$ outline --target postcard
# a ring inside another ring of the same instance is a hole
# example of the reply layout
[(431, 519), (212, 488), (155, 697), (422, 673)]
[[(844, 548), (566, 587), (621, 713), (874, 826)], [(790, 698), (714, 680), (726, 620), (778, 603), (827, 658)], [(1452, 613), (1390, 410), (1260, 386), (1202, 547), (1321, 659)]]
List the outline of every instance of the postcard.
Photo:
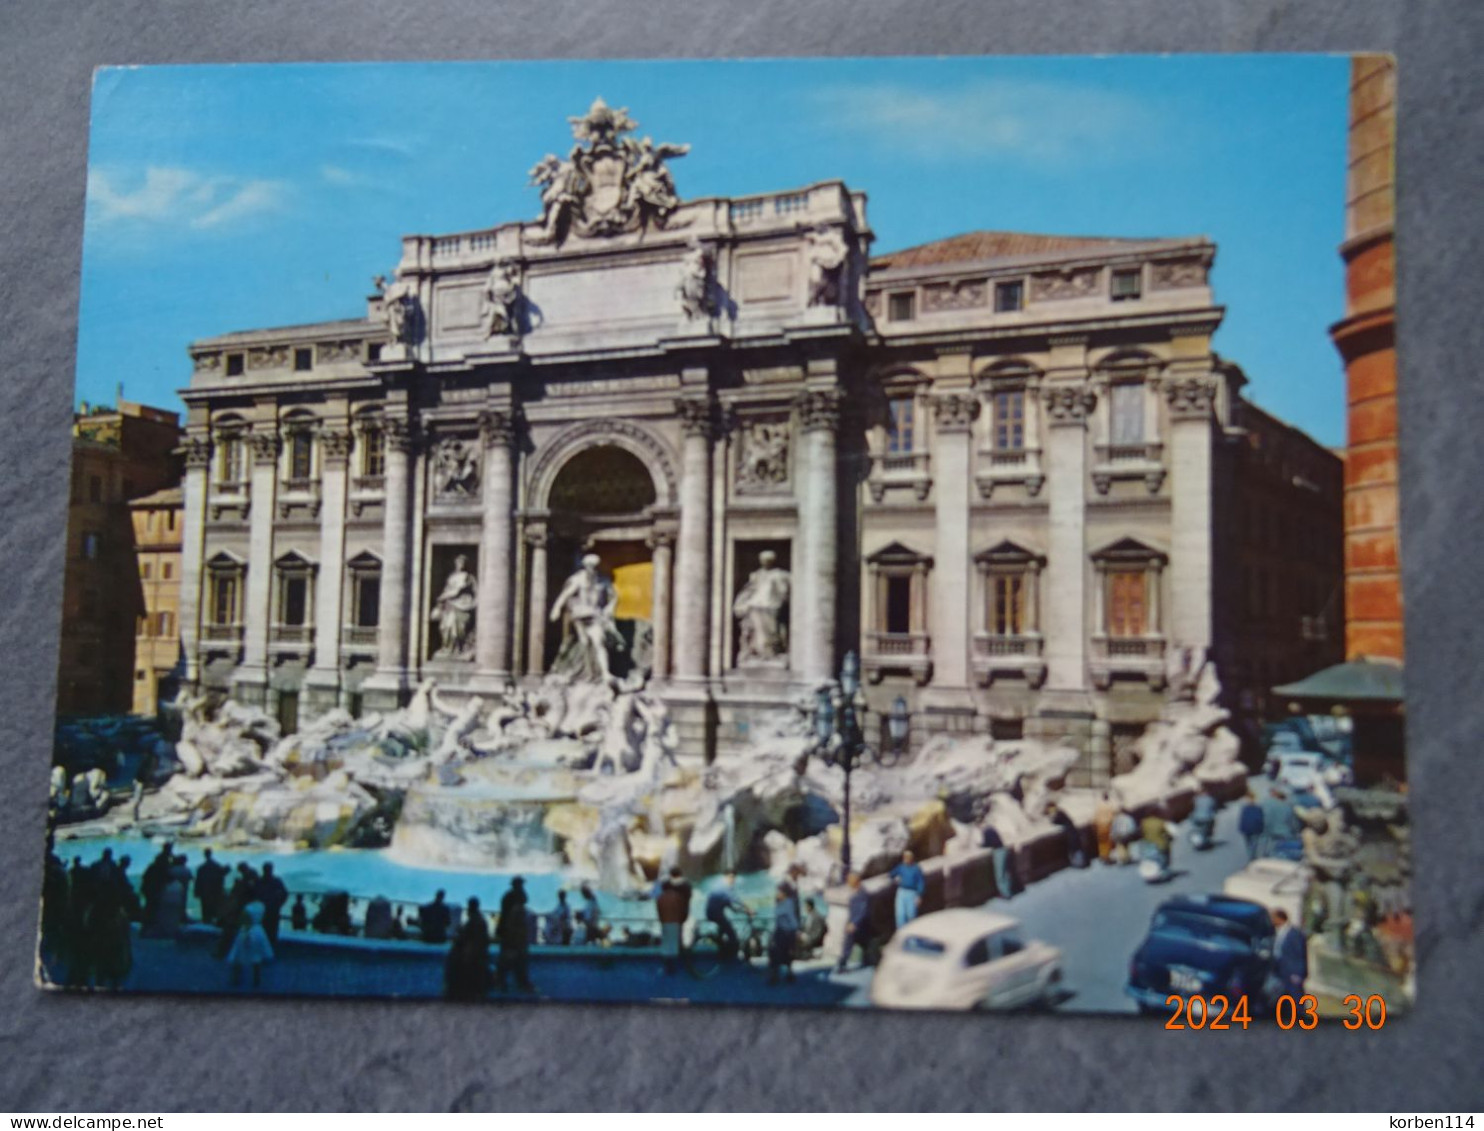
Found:
[(1395, 62), (1376, 55), (144, 67), (99, 71), (93, 101), (62, 646), (37, 977), (44, 988), (177, 993), (703, 1003), (1148, 1014), (1171, 1027), (1313, 1026), (1320, 1016), (1375, 1030), (1408, 1007), (1413, 983), (1398, 543), (1392, 213)]

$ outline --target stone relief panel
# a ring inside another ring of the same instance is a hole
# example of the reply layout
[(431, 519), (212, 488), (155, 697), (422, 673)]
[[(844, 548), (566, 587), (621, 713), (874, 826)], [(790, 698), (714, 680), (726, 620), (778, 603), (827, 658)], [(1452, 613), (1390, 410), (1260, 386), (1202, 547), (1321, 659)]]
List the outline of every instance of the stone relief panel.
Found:
[(438, 441), (433, 451), (432, 470), (435, 495), (439, 501), (456, 502), (477, 498), (479, 493), (480, 470), (478, 445), (474, 441), (454, 436), (447, 436)]
[(788, 421), (783, 419), (743, 421), (740, 427), (738, 444), (739, 448), (736, 471), (736, 487), (739, 494), (761, 494), (787, 491), (790, 478), (789, 452), (790, 432)]
[(986, 279), (978, 279), (928, 284), (922, 288), (922, 310), (927, 313), (951, 311), (984, 307), (988, 302), (988, 283)]
[(220, 371), (222, 364), (221, 353), (203, 353), (194, 356), (194, 371), (198, 373), (214, 373)]
[(248, 351), (247, 360), (247, 367), (251, 369), (262, 369), (285, 368), (289, 363), (289, 347), (285, 344), (254, 347)]
[(1197, 260), (1173, 262), (1158, 262), (1151, 265), (1150, 272), (1150, 289), (1155, 290), (1163, 290), (1202, 286), (1207, 282), (1207, 267), (1204, 262)]
[(1059, 271), (1036, 274), (1031, 277), (1031, 301), (1054, 301), (1088, 297), (1098, 293), (1101, 271), (1097, 268), (1085, 268), (1066, 271)]
[(344, 340), (340, 341), (320, 343), (318, 347), (318, 359), (320, 363), (325, 364), (348, 362), (357, 362), (362, 358), (363, 344), (360, 340)]

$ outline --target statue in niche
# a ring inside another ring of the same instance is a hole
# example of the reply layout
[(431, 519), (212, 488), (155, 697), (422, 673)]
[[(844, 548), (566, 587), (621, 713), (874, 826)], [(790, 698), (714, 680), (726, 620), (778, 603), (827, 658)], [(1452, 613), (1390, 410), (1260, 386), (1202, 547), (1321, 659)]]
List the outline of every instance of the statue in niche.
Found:
[(770, 662), (786, 656), (788, 644), (783, 612), (790, 595), (790, 573), (776, 566), (777, 556), (772, 550), (764, 550), (759, 557), (759, 567), (753, 571), (734, 601), (733, 613), (738, 622), (739, 640), (738, 663)]
[(618, 595), (612, 583), (599, 572), (600, 558), (591, 552), (582, 558), (581, 567), (567, 579), (552, 606), (549, 619), (554, 623), (565, 615), (567, 619), (567, 632), (552, 670), (553, 675), (565, 675), (586, 682), (605, 682), (610, 676), (608, 649), (610, 641), (621, 644), (614, 617)]
[(714, 257), (710, 249), (693, 240), (689, 245), (681, 264), (680, 278), (676, 290), (683, 312), (688, 320), (713, 317), (717, 312), (718, 308), (713, 292), (712, 282), (714, 266)]
[(840, 231), (822, 225), (808, 234), (809, 291), (808, 306), (835, 306), (841, 302), (843, 289), (841, 284), (844, 267), (848, 258), (848, 248)]
[(435, 457), (435, 482), (438, 494), (443, 495), (471, 498), (477, 494), (479, 485), (479, 469), (477, 457), (473, 446), (455, 437), (448, 437), (439, 444)]
[(482, 296), (482, 311), (486, 338), (499, 335), (519, 336), (518, 309), (521, 295), (519, 283), (519, 266), (512, 261), (506, 260), (494, 265), (489, 275)]
[(468, 560), (466, 555), (460, 554), (455, 557), (454, 565), (434, 606), (434, 619), (440, 635), (440, 647), (433, 658), (463, 660), (472, 659), (474, 639), (472, 631), (477, 603), (477, 590), (475, 577), (467, 570)]

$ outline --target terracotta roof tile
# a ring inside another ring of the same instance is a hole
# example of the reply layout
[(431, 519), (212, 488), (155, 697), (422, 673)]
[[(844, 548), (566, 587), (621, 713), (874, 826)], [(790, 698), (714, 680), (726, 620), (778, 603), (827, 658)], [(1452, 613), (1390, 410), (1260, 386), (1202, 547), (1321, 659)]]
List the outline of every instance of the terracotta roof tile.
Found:
[(1000, 231), (975, 231), (909, 247), (874, 257), (870, 265), (877, 269), (921, 267), (946, 263), (1084, 250), (1116, 250), (1135, 245), (1164, 242), (1156, 239), (1069, 236)]

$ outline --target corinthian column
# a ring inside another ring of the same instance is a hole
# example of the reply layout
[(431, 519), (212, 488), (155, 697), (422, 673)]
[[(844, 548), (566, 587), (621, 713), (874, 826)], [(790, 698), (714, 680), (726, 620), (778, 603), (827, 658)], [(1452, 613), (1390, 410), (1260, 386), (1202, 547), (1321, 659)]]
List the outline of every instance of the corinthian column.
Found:
[(325, 430), (320, 437), (323, 466), (321, 492), (321, 561), (315, 597), (315, 663), (307, 682), (329, 689), (337, 688), (339, 677), (341, 633), (343, 624), (345, 523), (347, 488), (347, 470), (352, 438), (346, 431)]
[(547, 620), (548, 571), (547, 532), (544, 526), (531, 526), (525, 532), (524, 539), (529, 548), (528, 562), (530, 598), (528, 614), (526, 618), (528, 637), (527, 674), (538, 675), (543, 674)]
[(1212, 475), (1213, 417), (1217, 390), (1216, 379), (1204, 371), (1186, 375), (1173, 370), (1165, 389), (1169, 412), (1169, 455), (1171, 503), (1170, 604), (1166, 639), (1170, 644), (1183, 647), (1209, 648), (1212, 642)]
[(1085, 588), (1086, 562), (1085, 525), (1086, 435), (1088, 419), (1096, 403), (1096, 396), (1082, 381), (1052, 384), (1044, 390), (1044, 399), (1049, 427), (1047, 460), (1049, 532), (1044, 611), (1047, 684), (1051, 690), (1081, 690), (1086, 685), (1086, 647)]
[(415, 441), (409, 421), (389, 416), (384, 425), (385, 438), (383, 556), (378, 643), (378, 671), (375, 679), (378, 690), (400, 692), (405, 685), (408, 636), (408, 603), (410, 514), (409, 509), (410, 467)]
[(185, 467), (179, 623), (182, 649), (185, 660), (185, 680), (188, 685), (196, 685), (200, 678), (198, 649), (204, 546), (204, 533), (211, 452), (210, 440), (204, 435), (190, 435), (184, 446)]
[(652, 619), (653, 631), (652, 654), (652, 679), (664, 680), (669, 674), (671, 626), (671, 576), (674, 536), (670, 531), (654, 531), (648, 538), (653, 552), (652, 569)]
[(931, 636), (935, 686), (965, 689), (969, 684), (970, 594), (970, 552), (969, 539), (973, 425), (980, 412), (980, 401), (971, 392), (943, 394), (934, 399), (937, 429), (933, 453), (935, 505), (935, 553), (939, 567), (933, 580)]
[(715, 413), (709, 397), (678, 399), (676, 407), (684, 432), (681, 466), (680, 505), (675, 591), (674, 672), (677, 681), (701, 681), (707, 674), (709, 635), (711, 446)]
[(275, 431), (254, 431), (248, 437), (252, 460), (250, 488), (249, 554), (244, 611), (243, 661), (234, 681), (245, 687), (237, 693), (243, 701), (259, 704), (263, 702), (267, 680), (267, 654), (271, 615), (274, 510), (281, 439)]
[(483, 465), (483, 525), (480, 549), (478, 601), (476, 621), (476, 661), (480, 675), (504, 679), (511, 671), (511, 627), (513, 478), (512, 460), (513, 420), (507, 412), (487, 411), (480, 419), (485, 450)]
[(794, 624), (799, 643), (792, 662), (811, 683), (833, 679), (837, 592), (837, 490), (836, 435), (839, 419), (840, 394), (836, 388), (808, 390), (796, 399), (803, 434), (801, 467), (802, 495), (798, 525), (800, 561), (794, 565), (801, 587)]

